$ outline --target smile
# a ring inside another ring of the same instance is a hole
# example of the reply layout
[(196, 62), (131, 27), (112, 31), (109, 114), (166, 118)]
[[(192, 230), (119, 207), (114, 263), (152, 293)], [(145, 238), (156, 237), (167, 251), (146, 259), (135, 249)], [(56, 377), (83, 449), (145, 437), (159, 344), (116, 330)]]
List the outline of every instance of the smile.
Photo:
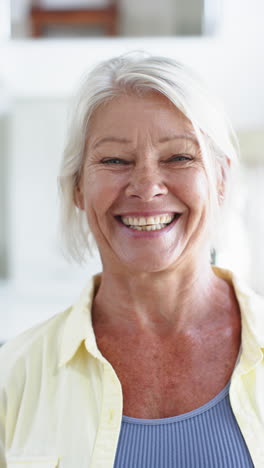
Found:
[(180, 216), (180, 214), (177, 213), (173, 214), (165, 214), (153, 216), (143, 217), (121, 216), (119, 218), (124, 225), (129, 228), (138, 231), (155, 231), (160, 230), (164, 228), (173, 222), (175, 218)]

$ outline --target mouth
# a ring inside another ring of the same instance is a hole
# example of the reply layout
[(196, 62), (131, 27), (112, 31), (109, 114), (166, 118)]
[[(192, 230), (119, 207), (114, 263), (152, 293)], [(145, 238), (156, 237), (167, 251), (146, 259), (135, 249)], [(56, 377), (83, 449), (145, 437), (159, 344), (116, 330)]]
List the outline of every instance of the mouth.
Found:
[(175, 213), (173, 214), (164, 214), (152, 216), (146, 216), (148, 217), (142, 216), (138, 217), (132, 216), (117, 216), (117, 219), (124, 225), (128, 228), (133, 230), (140, 231), (157, 231), (165, 228), (171, 224), (177, 219), (181, 216), (181, 213)]

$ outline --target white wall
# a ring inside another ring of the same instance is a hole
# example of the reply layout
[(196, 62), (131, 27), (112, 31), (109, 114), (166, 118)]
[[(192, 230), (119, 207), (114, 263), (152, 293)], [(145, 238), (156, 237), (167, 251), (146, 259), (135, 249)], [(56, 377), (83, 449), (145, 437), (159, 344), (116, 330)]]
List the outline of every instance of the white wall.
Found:
[(61, 40), (17, 41), (3, 44), (0, 50), (0, 72), (13, 93), (19, 96), (23, 95), (32, 96), (67, 96), (71, 94), (78, 84), (81, 75), (99, 60), (133, 49), (145, 49), (153, 53), (168, 55), (187, 62), (195, 68), (210, 84), (223, 101), (230, 116), (237, 128), (261, 127), (263, 123), (264, 95), (263, 89), (264, 75), (264, 64), (262, 46), (264, 42), (264, 31), (255, 17), (259, 14), (263, 16), (264, 1), (259, 12), (253, 5), (261, 0), (252, 0), (253, 8), (248, 14), (248, 27), (234, 27), (234, 35), (228, 21), (224, 25), (219, 36), (210, 38), (206, 37), (181, 39), (177, 38), (131, 39), (98, 39), (65, 41)]
[(264, 59), (263, 54), (264, 32), (263, 26), (264, 10), (264, 2), (261, 0), (223, 0), (221, 35), (222, 51), (218, 59), (223, 67), (220, 76), (224, 82), (228, 82), (229, 84), (223, 97), (229, 111), (236, 126), (247, 128), (262, 127), (264, 122), (264, 94), (263, 90), (264, 74)]
[(7, 187), (6, 175), (7, 171), (7, 163), (8, 141), (8, 137), (7, 133), (8, 129), (8, 121), (5, 114), (0, 111), (0, 278), (7, 275), (7, 232), (6, 230), (7, 228), (3, 220), (7, 219), (7, 209), (6, 205), (7, 199), (6, 191)]

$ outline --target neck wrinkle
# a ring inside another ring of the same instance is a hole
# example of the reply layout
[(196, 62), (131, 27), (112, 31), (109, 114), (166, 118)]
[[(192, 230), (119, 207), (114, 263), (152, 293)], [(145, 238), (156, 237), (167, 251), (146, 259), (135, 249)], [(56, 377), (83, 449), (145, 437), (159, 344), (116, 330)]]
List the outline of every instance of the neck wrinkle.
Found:
[(94, 300), (93, 313), (93, 321), (107, 323), (111, 326), (128, 327), (138, 331), (142, 331), (151, 329), (159, 331), (173, 328), (186, 329), (207, 320), (210, 313), (213, 317), (212, 309), (217, 305), (222, 307), (222, 302), (226, 296), (227, 283), (215, 275), (209, 264), (207, 270), (193, 270), (192, 274), (178, 275), (173, 272), (161, 275), (153, 276), (151, 280), (147, 278), (142, 282), (142, 278), (128, 277), (103, 273), (100, 287)]

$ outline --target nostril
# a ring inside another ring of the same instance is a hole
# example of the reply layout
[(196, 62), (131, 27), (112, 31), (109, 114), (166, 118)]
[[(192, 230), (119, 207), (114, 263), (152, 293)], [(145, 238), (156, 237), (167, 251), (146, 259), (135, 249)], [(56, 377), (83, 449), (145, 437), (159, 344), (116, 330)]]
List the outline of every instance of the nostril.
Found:
[(154, 198), (154, 197), (161, 196), (168, 193), (168, 191), (167, 187), (163, 184), (156, 183), (152, 180), (146, 179), (145, 180), (140, 182), (134, 183), (130, 183), (126, 190), (126, 195), (132, 197), (136, 197), (146, 201), (148, 201)]

